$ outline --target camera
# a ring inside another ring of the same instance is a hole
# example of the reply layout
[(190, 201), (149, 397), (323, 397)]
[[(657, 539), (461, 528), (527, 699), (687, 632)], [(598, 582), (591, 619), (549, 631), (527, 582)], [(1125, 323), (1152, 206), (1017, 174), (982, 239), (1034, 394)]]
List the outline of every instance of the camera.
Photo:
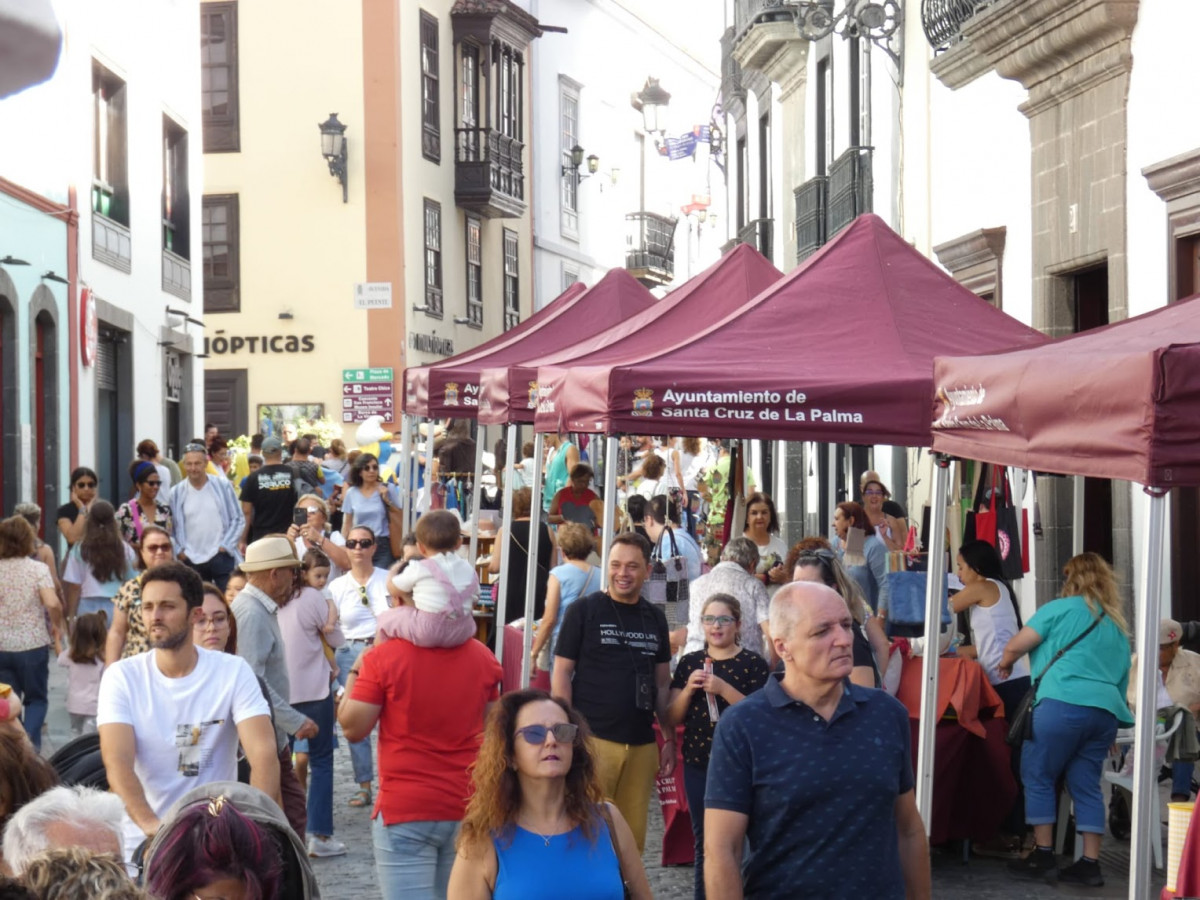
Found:
[(641, 673), (635, 673), (635, 705), (638, 710), (652, 712), (654, 711), (654, 686), (652, 678), (649, 674)]

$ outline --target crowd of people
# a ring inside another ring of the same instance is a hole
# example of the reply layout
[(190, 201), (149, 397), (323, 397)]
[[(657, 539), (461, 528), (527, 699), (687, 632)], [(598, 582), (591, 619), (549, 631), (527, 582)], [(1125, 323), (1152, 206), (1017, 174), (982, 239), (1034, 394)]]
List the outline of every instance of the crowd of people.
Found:
[[(694, 832), (695, 897), (931, 896), (927, 835), (915, 802), (910, 717), (887, 677), (902, 652), (888, 620), (888, 555), (914, 553), (914, 531), (877, 472), (863, 473), (860, 502), (838, 503), (830, 534), (784, 543), (775, 504), (725, 446), (689, 438), (623, 438), (617, 461), (622, 517), (606, 523), (585, 445), (554, 435), (547, 457), (499, 474), (525, 486), (540, 470), (547, 482), (541, 511), (521, 485), (496, 540), (509, 542), (507, 570), (463, 557), (463, 517), (448, 508), (425, 509), (402, 540), (393, 540), (400, 486), (380, 454), (316, 446), (309, 435), (254, 440), (251, 454), (231, 458), (219, 434), (186, 444), (178, 468), (143, 440), (130, 467), (130, 498), (116, 506), (99, 498), (96, 472), (82, 467), (71, 473), (71, 501), (56, 511), (64, 563), (37, 536), (37, 506), (0, 521), (0, 869), (0, 897), (313, 897), (313, 860), (347, 853), (333, 832), (334, 759), (340, 730), (357, 790), (348, 803), (370, 817), (379, 884), (385, 899), (531, 897), (553, 883), (581, 898), (651, 897), (642, 857), (656, 778), (681, 778)], [(1132, 724), (1128, 627), (1111, 567), (1092, 552), (1068, 561), (1062, 595), (1025, 621), (993, 545), (969, 540), (958, 548), (952, 611), (963, 615), (968, 639), (951, 653), (977, 664), (1010, 718), (1036, 688), (1031, 731), (1010, 756), (1020, 794), (989, 849), (1011, 854), (1014, 875), (1101, 886), (1098, 854), (1105, 823), (1100, 771), (1118, 727)], [(533, 652), (549, 690), (513, 690), (476, 625), (481, 567), (524, 597), (532, 530), (540, 528)], [(1159, 706), (1200, 713), (1200, 656), (1179, 648), (1182, 625), (1163, 623)], [(72, 761), (96, 754), (87, 776), (40, 755), (52, 655), (67, 672)], [(1084, 841), (1080, 860), (1060, 869), (1052, 848), (1059, 782), (1065, 780)], [(464, 469), (462, 427), (429, 429), (434, 484)], [(1190, 798), (1192, 766), (1183, 756), (1174, 766), (1173, 794)], [(598, 557), (605, 529), (613, 530), (607, 559)], [(458, 448), (439, 455), (436, 434)]]

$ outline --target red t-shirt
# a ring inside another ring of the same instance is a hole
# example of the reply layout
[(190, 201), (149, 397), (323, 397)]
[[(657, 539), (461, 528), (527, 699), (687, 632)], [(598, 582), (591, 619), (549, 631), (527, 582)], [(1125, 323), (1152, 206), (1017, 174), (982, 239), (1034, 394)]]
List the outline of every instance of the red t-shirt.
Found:
[(470, 794), (469, 768), (475, 760), (481, 741), (486, 704), (497, 699), (503, 670), (488, 647), (474, 639), (454, 648), (420, 648), (402, 639), (393, 639), (377, 646), (362, 659), (361, 671), (351, 693), (351, 699), (382, 707), (379, 718), (378, 755), (381, 786), (372, 817), (382, 815), (385, 825), (414, 821), (460, 821)]

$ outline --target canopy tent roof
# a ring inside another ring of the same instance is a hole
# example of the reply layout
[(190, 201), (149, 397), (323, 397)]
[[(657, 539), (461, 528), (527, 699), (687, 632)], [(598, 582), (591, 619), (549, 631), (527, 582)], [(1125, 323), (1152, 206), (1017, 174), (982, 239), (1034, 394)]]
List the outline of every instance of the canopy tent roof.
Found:
[[(448, 360), (429, 369), (426, 385), (427, 391), (424, 415), (435, 418), (458, 416), (475, 417), (480, 400), (480, 374), (486, 368), (505, 366), (551, 353), (575, 342), (584, 333), (604, 330), (655, 304), (655, 297), (624, 269), (611, 269), (594, 285), (562, 302), (562, 297), (550, 305), (556, 307), (555, 314), (541, 318), (539, 327), (526, 330), (519, 338), (474, 356), (468, 360)], [(550, 311), (549, 306), (533, 319)]]
[(541, 310), (511, 329), (475, 347), (444, 360), (428, 365), (407, 367), (404, 372), (404, 396), (402, 407), (405, 413), (428, 417), (428, 387), (430, 370), (438, 367), (464, 364), (522, 339), (525, 335), (538, 330), (570, 308), (573, 303), (586, 289), (586, 285), (576, 282)]
[[(751, 298), (783, 275), (754, 248), (741, 244), (703, 272), (696, 275), (648, 309), (558, 351), (535, 358), (531, 356), (512, 366), (485, 369), (482, 374), (479, 421), (484, 424), (514, 422), (533, 423), (539, 396), (548, 410), (555, 406), (554, 391), (567, 367), (579, 364), (592, 364), (654, 353), (746, 304)], [(558, 417), (547, 411), (545, 431), (558, 428)]]
[(1032, 346), (1046, 342), (1045, 336), (999, 311), (954, 281), (897, 235), (877, 215), (864, 214), (796, 270), (731, 313), (659, 354), (598, 365), (573, 365), (562, 386), (558, 414), (566, 430), (784, 439), (927, 446), (931, 439), (934, 356)]
[(1155, 487), (1200, 486), (1200, 296), (1196, 296), (1149, 313), (1032, 348), (996, 354), (935, 360), (936, 405), (932, 448), (951, 455), (1050, 472), (1121, 479)]

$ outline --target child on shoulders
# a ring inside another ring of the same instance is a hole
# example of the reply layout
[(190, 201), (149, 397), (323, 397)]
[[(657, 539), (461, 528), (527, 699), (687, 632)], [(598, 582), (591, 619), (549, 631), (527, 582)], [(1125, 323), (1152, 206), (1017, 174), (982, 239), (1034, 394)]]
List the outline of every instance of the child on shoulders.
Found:
[(474, 568), (455, 554), (461, 543), (461, 524), (454, 512), (434, 509), (418, 518), (415, 529), (417, 546), (423, 558), (411, 560), (389, 580), (389, 592), (401, 600), (403, 604), (379, 614), (378, 621), (377, 642), (395, 637), (405, 639), (420, 647), (452, 647), (461, 645), (474, 636), (476, 631), (472, 610), (479, 596), (479, 582)]

